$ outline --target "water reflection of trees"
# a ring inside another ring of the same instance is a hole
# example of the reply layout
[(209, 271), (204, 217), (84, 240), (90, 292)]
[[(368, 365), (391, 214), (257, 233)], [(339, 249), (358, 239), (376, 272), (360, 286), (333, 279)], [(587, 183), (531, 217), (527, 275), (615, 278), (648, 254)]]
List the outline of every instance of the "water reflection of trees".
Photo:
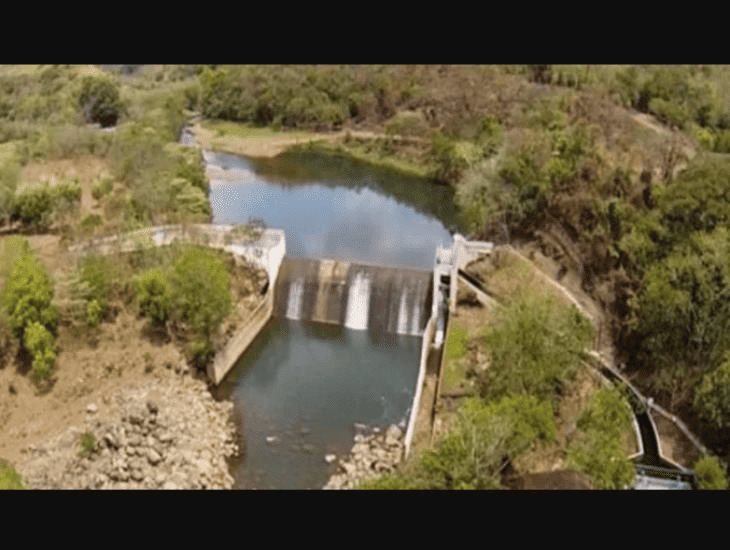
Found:
[(260, 178), (270, 184), (283, 187), (315, 183), (327, 187), (346, 187), (350, 189), (360, 189), (367, 188), (384, 195), (391, 197), (399, 203), (411, 207), (419, 213), (439, 219), (449, 231), (457, 231), (460, 225), (451, 187), (435, 183), (427, 179), (406, 174), (384, 167), (377, 166), (338, 155), (315, 152), (288, 152), (273, 158), (249, 159), (240, 159)]

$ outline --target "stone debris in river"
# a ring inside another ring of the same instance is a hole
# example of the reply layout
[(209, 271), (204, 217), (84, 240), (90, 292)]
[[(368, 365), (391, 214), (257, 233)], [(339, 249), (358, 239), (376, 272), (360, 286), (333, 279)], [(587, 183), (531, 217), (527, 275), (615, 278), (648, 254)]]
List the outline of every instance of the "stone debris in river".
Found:
[(326, 463), (329, 464), (330, 464), (336, 460), (337, 459), (336, 455), (332, 454), (326, 454), (324, 458)]
[(383, 435), (379, 428), (373, 428), (370, 434), (359, 433), (354, 436), (354, 444), (348, 456), (341, 458), (339, 462), (339, 471), (330, 478), (323, 489), (353, 489), (365, 481), (384, 474), (393, 472), (403, 459), (404, 451), (404, 432), (399, 426), (391, 425)]

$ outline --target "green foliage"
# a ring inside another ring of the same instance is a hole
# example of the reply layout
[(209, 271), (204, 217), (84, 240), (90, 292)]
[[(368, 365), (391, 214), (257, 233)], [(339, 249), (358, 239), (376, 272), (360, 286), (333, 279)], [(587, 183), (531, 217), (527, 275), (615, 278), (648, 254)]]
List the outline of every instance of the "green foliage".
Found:
[(0, 224), (8, 221), (14, 212), (15, 206), (15, 194), (20, 171), (20, 164), (14, 159), (3, 161), (0, 158)]
[(87, 326), (96, 327), (108, 313), (109, 300), (116, 286), (115, 282), (118, 275), (114, 272), (114, 268), (107, 257), (95, 255), (90, 255), (81, 259), (78, 266), (74, 283), (74, 293), (84, 304), (83, 316)]
[(676, 242), (694, 231), (708, 231), (722, 225), (727, 226), (730, 222), (730, 164), (727, 159), (715, 156), (701, 156), (696, 159), (683, 171), (679, 175), (672, 185), (666, 186), (656, 193), (657, 207), (662, 217), (662, 221)]
[(730, 320), (730, 234), (723, 226), (710, 233), (697, 233), (664, 259), (651, 265), (646, 271), (641, 291), (636, 301), (632, 302), (636, 317), (632, 326), (641, 341), (639, 359), (643, 364), (660, 369), (676, 365), (697, 369), (718, 364), (730, 347), (730, 338), (726, 329)]
[(88, 431), (81, 434), (79, 439), (80, 447), (81, 447), (80, 454), (83, 456), (88, 456), (92, 454), (96, 448), (97, 443), (96, 438), (92, 432), (88, 432)]
[(631, 412), (628, 404), (618, 390), (604, 388), (597, 392), (579, 418), (577, 424), (579, 432), (576, 438), (572, 441), (568, 450), (568, 464), (587, 475), (596, 489), (623, 489), (630, 485), (634, 478), (634, 466), (627, 457), (623, 443), (625, 435), (631, 428)]
[(385, 124), (386, 134), (407, 136), (424, 137), (428, 135), (431, 130), (429, 125), (420, 113), (414, 112), (399, 112)]
[(716, 428), (723, 429), (730, 426), (730, 353), (725, 355), (723, 363), (718, 367), (705, 374), (695, 390), (693, 404), (700, 417)]
[(697, 461), (694, 466), (694, 472), (696, 476), (698, 487), (705, 490), (724, 490), (728, 488), (728, 484), (726, 470), (724, 466), (717, 457), (711, 456), (704, 456)]
[(424, 452), (409, 471), (364, 485), (362, 488), (382, 488), (386, 489), (407, 488), (438, 489), (496, 489), (501, 487), (501, 473), (509, 461), (540, 442), (553, 440), (555, 436), (555, 426), (552, 406), (548, 402), (540, 401), (533, 396), (510, 396), (490, 403), (479, 399), (468, 399), (459, 410), (456, 425), (433, 448)]
[(92, 189), (92, 196), (95, 200), (99, 200), (103, 197), (111, 192), (113, 188), (113, 180), (110, 178), (102, 178), (95, 183)]
[(10, 326), (10, 324), (4, 312), (0, 310), (0, 368), (4, 367), (14, 357), (17, 352), (17, 339)]
[(44, 229), (50, 226), (54, 220), (61, 220), (75, 212), (80, 204), (81, 193), (80, 184), (76, 181), (61, 183), (52, 187), (47, 184), (38, 185), (16, 195), (14, 199), (12, 218), (32, 228), (39, 229)]
[(28, 226), (41, 229), (49, 226), (51, 222), (53, 211), (52, 195), (49, 187), (46, 185), (33, 188), (16, 195), (14, 205), (13, 214), (13, 218)]
[(457, 360), (464, 356), (467, 350), (468, 336), (467, 329), (453, 320), (449, 328), (449, 336), (445, 344), (445, 356), (446, 360)]
[(103, 127), (115, 126), (123, 110), (118, 87), (114, 81), (106, 77), (87, 76), (82, 79), (78, 99), (79, 106), (87, 122), (99, 123)]
[(19, 490), (24, 489), (24, 487), (21, 476), (17, 473), (11, 464), (3, 460), (0, 460), (0, 490)]
[(455, 181), (459, 179), (462, 173), (468, 166), (468, 162), (460, 152), (455, 141), (440, 133), (436, 133), (433, 137), (431, 143), (431, 155), (436, 167), (434, 174), (435, 178), (442, 181)]
[(206, 249), (191, 247), (184, 247), (173, 265), (170, 275), (170, 283), (173, 290), (173, 318), (182, 322), (197, 335), (208, 338), (229, 313), (232, 307), (230, 293), (230, 276), (225, 264), (217, 255)]
[(203, 364), (211, 358), (214, 352), (211, 339), (225, 317), (230, 313), (232, 306), (230, 294), (230, 276), (226, 264), (217, 254), (206, 249), (193, 246), (184, 246), (173, 251), (171, 263), (163, 267), (153, 267), (133, 278), (133, 287), (140, 313), (158, 326), (169, 325), (188, 340), (188, 350), (195, 364)]
[(211, 210), (207, 196), (208, 186), (201, 152), (174, 144), (165, 144), (162, 136), (154, 129), (137, 123), (124, 126), (118, 132), (111, 152), (112, 166), (115, 176), (127, 184), (131, 191), (128, 215), (142, 223), (192, 222), (209, 221)]
[(26, 241), (22, 250), (13, 263), (8, 276), (2, 295), (2, 305), (7, 314), (10, 325), (17, 336), (22, 338), (25, 330), (32, 323), (38, 323), (49, 329), (54, 329), (57, 318), (57, 312), (52, 303), (54, 293), (52, 280), (30, 250)]
[(545, 400), (553, 400), (561, 386), (581, 364), (581, 355), (592, 340), (592, 327), (574, 306), (565, 305), (550, 297), (542, 297), (525, 292), (496, 313), (494, 320), (488, 327), (486, 337), (491, 363), (483, 381), (483, 389), (487, 396), (498, 397), (505, 395), (532, 395)]
[(168, 279), (164, 271), (159, 268), (153, 268), (140, 274), (133, 279), (133, 284), (136, 300), (139, 308), (140, 314), (149, 319), (155, 324), (159, 326), (165, 325), (170, 318), (172, 307), (172, 290)]
[(53, 335), (41, 324), (37, 322), (31, 322), (25, 329), (23, 341), (25, 347), (32, 357), (32, 372), (35, 378), (40, 381), (46, 380), (49, 376), (56, 360), (55, 344)]

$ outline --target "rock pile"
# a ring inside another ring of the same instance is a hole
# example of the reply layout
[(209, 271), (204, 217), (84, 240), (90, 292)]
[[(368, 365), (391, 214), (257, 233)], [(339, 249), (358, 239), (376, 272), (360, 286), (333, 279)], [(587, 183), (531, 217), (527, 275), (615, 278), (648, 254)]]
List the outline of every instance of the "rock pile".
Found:
[(237, 452), (235, 428), (231, 420), (232, 404), (215, 402), (202, 379), (183, 376), (173, 385), (159, 382), (128, 390), (102, 404), (91, 403), (85, 408), (86, 416), (83, 426), (71, 428), (46, 445), (27, 448), (24, 452), (29, 458), (20, 465), (26, 484), (33, 488), (108, 489), (196, 489), (231, 488), (234, 481), (228, 470), (226, 459)]
[(358, 432), (354, 437), (354, 444), (349, 455), (339, 461), (339, 472), (332, 476), (323, 489), (353, 489), (363, 482), (381, 475), (393, 472), (404, 457), (404, 432), (399, 426), (392, 425), (383, 433), (379, 433), (374, 430), (369, 434), (363, 433), (368, 430), (361, 425), (355, 425)]

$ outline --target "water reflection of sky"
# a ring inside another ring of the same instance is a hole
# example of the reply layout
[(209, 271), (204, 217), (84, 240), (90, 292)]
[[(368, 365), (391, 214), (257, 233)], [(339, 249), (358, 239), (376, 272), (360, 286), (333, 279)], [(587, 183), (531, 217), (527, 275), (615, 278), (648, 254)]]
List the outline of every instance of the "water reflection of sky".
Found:
[[(428, 268), (432, 265), (436, 244), (451, 242), (450, 233), (439, 219), (424, 212), (423, 196), (417, 197), (421, 203), (420, 211), (408, 204), (402, 193), (397, 199), (385, 190), (389, 184), (399, 191), (405, 185), (415, 185), (409, 181), (401, 185), (394, 173), (392, 182), (383, 180), (389, 176), (380, 173), (378, 182), (371, 181), (365, 170), (338, 172), (329, 165), (326, 177), (318, 179), (310, 172), (298, 175), (298, 181), (275, 172), (269, 173), (260, 167), (255, 168), (244, 159), (226, 155), (208, 154), (208, 158), (217, 168), (226, 167), (226, 179), (212, 179), (211, 199), (215, 223), (241, 223), (254, 217), (263, 219), (268, 226), (285, 229), (287, 241), (287, 254), (294, 256), (339, 259), (370, 263)], [(418, 192), (429, 193), (429, 184), (418, 183)], [(443, 200), (438, 189), (434, 191), (434, 201)]]

